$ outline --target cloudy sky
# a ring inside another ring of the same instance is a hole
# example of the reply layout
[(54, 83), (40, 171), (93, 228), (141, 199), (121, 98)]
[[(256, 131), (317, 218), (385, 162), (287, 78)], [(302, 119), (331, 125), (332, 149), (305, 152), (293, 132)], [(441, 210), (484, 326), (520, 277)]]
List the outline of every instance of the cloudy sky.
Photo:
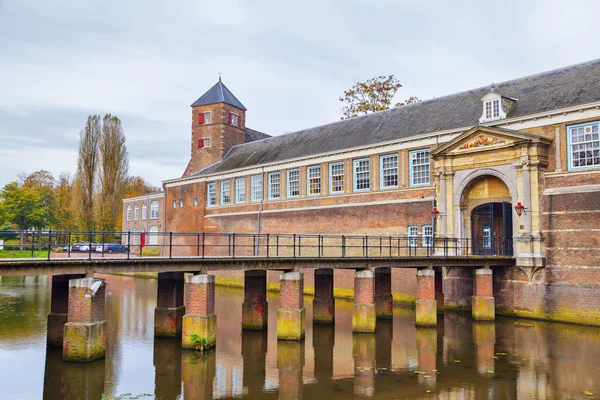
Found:
[(426, 99), (600, 57), (597, 32), (600, 4), (597, 0), (568, 2), (553, 0), (484, 2), (478, 1), (411, 1), (305, 0), (301, 2), (254, 0), (168, 0), (0, 0), (0, 186), (21, 174), (45, 168), (56, 174), (75, 170), (78, 135), (89, 113), (114, 113), (122, 119), (130, 155), (130, 172), (158, 185), (161, 180), (181, 176), (190, 156), (190, 105), (216, 82), (218, 75), (248, 109), (247, 126), (274, 135), (339, 120), (341, 104), (337, 98), (356, 81), (384, 74), (395, 74), (403, 85), (396, 97), (401, 101), (413, 95)]

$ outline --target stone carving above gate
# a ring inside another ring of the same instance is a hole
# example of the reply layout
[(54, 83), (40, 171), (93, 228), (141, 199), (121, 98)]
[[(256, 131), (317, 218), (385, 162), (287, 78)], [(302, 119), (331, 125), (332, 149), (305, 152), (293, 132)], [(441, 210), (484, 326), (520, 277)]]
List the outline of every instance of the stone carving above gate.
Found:
[(506, 142), (505, 140), (500, 138), (486, 135), (480, 133), (478, 136), (471, 140), (464, 143), (459, 149), (467, 149), (479, 147), (486, 146), (501, 144), (505, 144)]

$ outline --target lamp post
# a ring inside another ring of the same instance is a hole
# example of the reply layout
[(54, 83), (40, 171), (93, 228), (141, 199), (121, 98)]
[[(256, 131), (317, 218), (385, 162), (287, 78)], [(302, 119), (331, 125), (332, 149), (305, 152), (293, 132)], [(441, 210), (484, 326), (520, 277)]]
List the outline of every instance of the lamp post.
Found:
[(515, 208), (514, 206), (516, 212), (519, 217), (521, 217), (523, 213), (527, 214), (526, 213), (527, 208), (524, 207), (521, 202), (518, 202), (516, 206), (515, 204)]

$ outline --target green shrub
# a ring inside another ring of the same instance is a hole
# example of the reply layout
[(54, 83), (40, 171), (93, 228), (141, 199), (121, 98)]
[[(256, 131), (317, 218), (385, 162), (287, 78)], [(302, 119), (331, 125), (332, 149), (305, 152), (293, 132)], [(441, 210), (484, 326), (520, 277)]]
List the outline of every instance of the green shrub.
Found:
[(160, 252), (160, 248), (150, 247), (144, 247), (142, 250), (142, 256), (160, 256), (161, 250)]

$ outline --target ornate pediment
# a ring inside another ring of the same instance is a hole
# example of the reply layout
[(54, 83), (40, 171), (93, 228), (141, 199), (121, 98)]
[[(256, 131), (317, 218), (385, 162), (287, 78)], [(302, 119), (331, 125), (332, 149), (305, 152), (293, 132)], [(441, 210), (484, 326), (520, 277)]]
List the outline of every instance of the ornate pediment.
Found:
[(470, 140), (465, 141), (462, 145), (453, 150), (456, 151), (465, 150), (487, 146), (500, 145), (507, 143), (506, 139), (495, 136), (489, 135), (481, 133), (474, 138)]

